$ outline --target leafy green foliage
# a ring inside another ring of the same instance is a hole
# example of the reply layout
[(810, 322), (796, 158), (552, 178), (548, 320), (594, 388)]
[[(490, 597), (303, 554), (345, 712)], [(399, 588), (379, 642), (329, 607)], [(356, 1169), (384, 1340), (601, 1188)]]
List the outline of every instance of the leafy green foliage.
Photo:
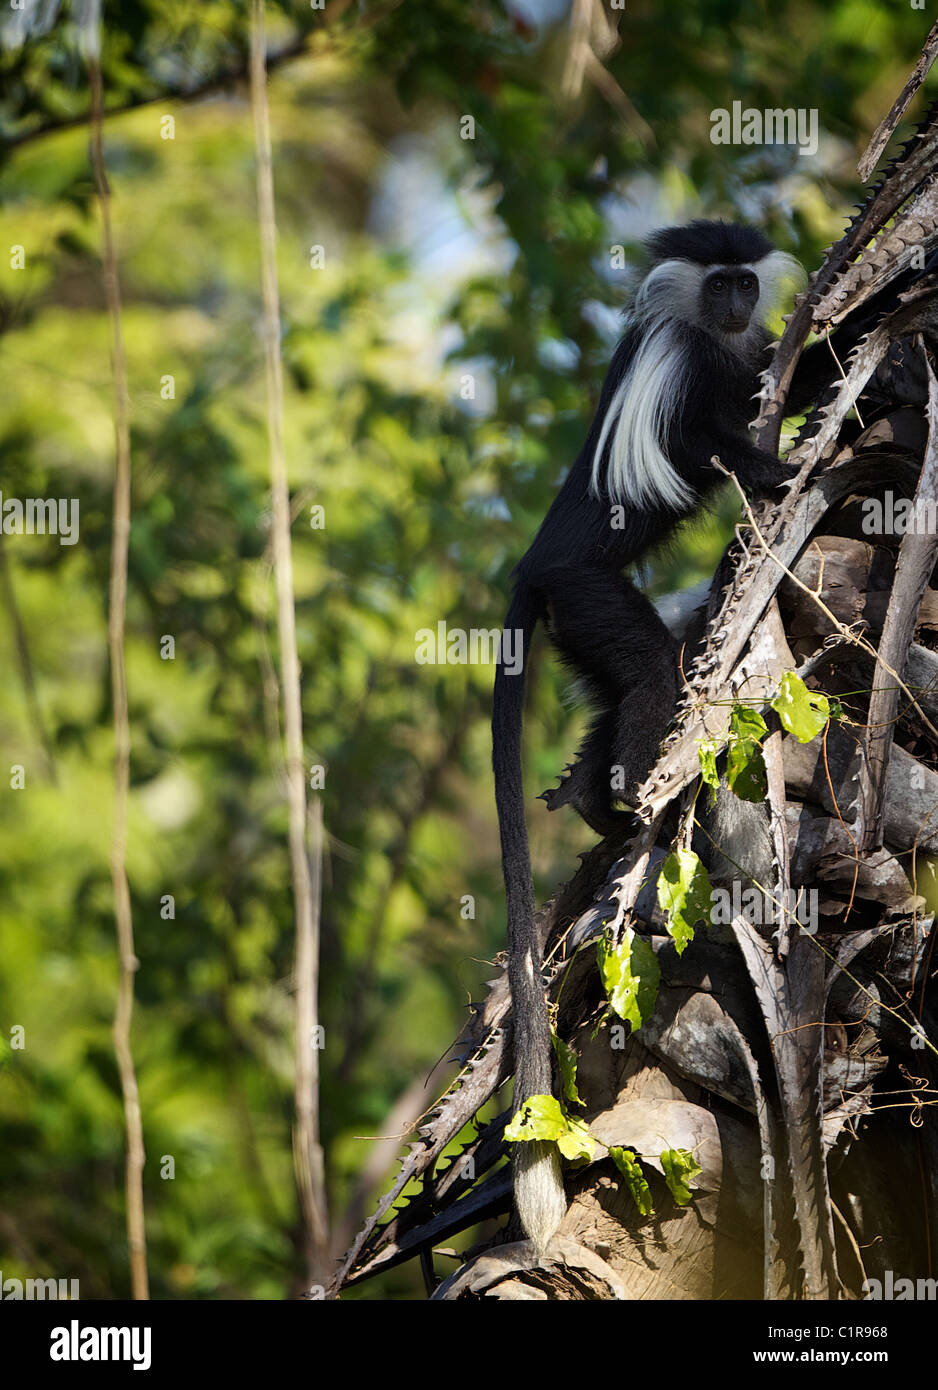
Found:
[(562, 1155), (569, 1160), (592, 1159), (595, 1152), (595, 1142), (586, 1125), (565, 1113), (560, 1104), (552, 1095), (530, 1096), (505, 1128), (505, 1138), (511, 1142), (546, 1141), (555, 1142)]
[(597, 951), (600, 974), (611, 1008), (622, 1019), (630, 1024), (633, 1030), (638, 1030), (653, 1012), (660, 978), (660, 971), (653, 950), (647, 941), (631, 929), (626, 928), (616, 946), (604, 938), (597, 943)]
[[(268, 7), (288, 462), (295, 506), (294, 559), (308, 764), (325, 768), (321, 1003), (322, 1137), (336, 1226), (391, 1108), (461, 1026), (467, 985), (477, 998), (505, 924), (488, 752), (491, 667), (414, 664), (414, 632), (442, 620), (465, 629), (500, 625), (510, 574), (584, 439), (627, 288), (609, 246), (633, 249), (648, 220), (746, 212), (809, 264), (841, 229), (868, 120), (901, 85), (928, 26), (920, 12), (871, 0), (632, 7), (608, 69), (645, 124), (622, 119), (592, 84), (568, 102), (558, 92), (570, 42), (567, 13), (536, 26), (499, 0), (422, 0), (419, 7), (371, 4), (326, 8), (286, 0)], [(132, 410), (133, 513), (126, 644), (133, 744), (128, 865), (140, 963), (133, 1037), (148, 1157), (145, 1175), (152, 1293), (159, 1298), (282, 1298), (300, 1287), (302, 1243), (291, 1162), (293, 927), (275, 703), (276, 638), (268, 563), (268, 478), (252, 128), (242, 85), (219, 80), (247, 67), (246, 0), (114, 0), (104, 8), (105, 149), (117, 235)], [(81, 543), (67, 548), (48, 536), (4, 536), (0, 600), (0, 1133), (7, 1223), (0, 1252), (5, 1277), (74, 1274), (87, 1298), (127, 1296), (121, 1104), (111, 1046), (115, 965), (109, 862), (113, 752), (106, 647), (113, 438), (110, 338), (101, 283), (99, 219), (88, 162), (88, 84), (70, 5), (32, 5), (2, 14), (0, 214), (0, 490), (5, 496), (78, 498)], [(713, 146), (707, 116), (733, 92), (753, 106), (819, 106), (834, 160), (802, 160), (792, 149)], [(531, 788), (547, 785), (577, 739), (558, 667), (534, 656), (528, 731)], [(728, 492), (693, 535), (649, 566), (656, 595), (710, 575), (739, 510)], [(653, 956), (640, 938), (608, 966), (611, 994), (634, 1027), (649, 1015), (658, 981)], [(536, 829), (538, 886), (561, 880), (591, 835), (568, 818), (544, 816)], [(406, 1266), (352, 1296), (405, 1298), (423, 1290)], [(35, 677), (35, 701), (24, 674), (17, 615)], [(11, 766), (25, 767), (25, 789), (10, 787)], [(312, 244), (325, 247), (324, 268), (310, 269)], [(310, 506), (325, 508), (325, 529), (311, 527)], [(475, 139), (459, 135), (465, 113), (475, 117)]]
[(783, 728), (804, 744), (809, 742), (822, 731), (832, 714), (831, 704), (825, 695), (809, 690), (795, 672), (788, 672), (783, 675), (778, 694), (772, 702), (771, 707), (778, 715)]
[(717, 750), (715, 740), (701, 740), (698, 747), (698, 757), (703, 783), (711, 789), (711, 805), (715, 799), (715, 796), (720, 784), (720, 779), (716, 764)]
[[(727, 738), (726, 767), (727, 784), (739, 798), (752, 802), (763, 802), (767, 793), (767, 779), (761, 743), (768, 731), (764, 718), (758, 711), (737, 701), (732, 708)], [(778, 713), (783, 729), (803, 742), (809, 742), (824, 728), (829, 718), (842, 718), (842, 709), (838, 702), (831, 703), (823, 694), (809, 690), (795, 672), (788, 672), (782, 677), (779, 693), (769, 706)], [(713, 798), (720, 785), (716, 743), (712, 740), (701, 740), (697, 750), (703, 783), (709, 787)]]
[(576, 1081), (577, 1075), (577, 1055), (575, 1049), (568, 1044), (555, 1033), (552, 1033), (552, 1041), (561, 1074), (564, 1096), (569, 1103), (580, 1105), (584, 1104), (578, 1092)]
[(765, 721), (758, 712), (737, 702), (731, 713), (729, 737), (727, 749), (727, 781), (730, 788), (740, 799), (752, 802), (762, 802), (767, 794), (767, 777), (761, 745), (761, 741), (767, 732)]
[(673, 938), (678, 955), (682, 954), (687, 945), (694, 937), (696, 923), (709, 921), (712, 907), (712, 888), (707, 871), (698, 855), (690, 850), (679, 848), (667, 857), (661, 867), (657, 883), (657, 903), (667, 915), (667, 930)]
[(622, 1147), (612, 1146), (609, 1151), (611, 1156), (625, 1179), (631, 1195), (639, 1212), (643, 1216), (653, 1215), (654, 1211), (650, 1188), (634, 1152)]
[(688, 1205), (692, 1199), (692, 1193), (688, 1184), (702, 1171), (689, 1149), (666, 1149), (660, 1156), (666, 1183), (676, 1203), (680, 1206)]

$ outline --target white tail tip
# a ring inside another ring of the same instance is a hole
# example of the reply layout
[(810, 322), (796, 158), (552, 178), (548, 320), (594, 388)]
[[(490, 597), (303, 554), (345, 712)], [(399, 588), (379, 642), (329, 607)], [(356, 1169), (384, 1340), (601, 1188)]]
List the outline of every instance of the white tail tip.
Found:
[(554, 1143), (530, 1141), (516, 1145), (514, 1156), (514, 1173), (513, 1177), (515, 1205), (525, 1232), (539, 1253), (543, 1252), (566, 1213), (567, 1207), (558, 1152)]

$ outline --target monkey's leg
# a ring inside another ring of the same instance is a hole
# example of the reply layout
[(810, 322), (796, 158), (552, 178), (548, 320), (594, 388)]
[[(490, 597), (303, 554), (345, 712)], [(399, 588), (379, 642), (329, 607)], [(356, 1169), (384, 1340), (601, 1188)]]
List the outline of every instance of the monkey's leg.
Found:
[(552, 638), (564, 661), (582, 677), (600, 708), (569, 778), (546, 798), (550, 809), (572, 803), (588, 823), (602, 831), (612, 818), (612, 825), (621, 822), (612, 805), (614, 800), (634, 801), (635, 791), (653, 764), (676, 705), (678, 687), (675, 642), (648, 599), (632, 583), (614, 570), (560, 568), (549, 570), (537, 578), (548, 605)]

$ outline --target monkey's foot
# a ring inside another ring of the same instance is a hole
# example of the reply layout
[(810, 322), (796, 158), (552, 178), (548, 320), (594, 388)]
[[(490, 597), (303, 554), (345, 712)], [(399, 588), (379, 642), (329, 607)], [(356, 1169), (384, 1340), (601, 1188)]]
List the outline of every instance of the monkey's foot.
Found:
[(602, 837), (621, 831), (633, 823), (634, 819), (632, 812), (614, 810), (603, 790), (590, 782), (583, 763), (579, 762), (568, 766), (567, 775), (563, 777), (558, 787), (549, 789), (541, 794), (539, 799), (544, 800), (551, 812), (569, 804), (593, 830)]
[(541, 793), (538, 799), (542, 799), (547, 804), (549, 811), (554, 811), (567, 804), (574, 804), (581, 789), (582, 776), (577, 776), (582, 770), (582, 763), (567, 764), (562, 774), (559, 785), (555, 788), (551, 788)]

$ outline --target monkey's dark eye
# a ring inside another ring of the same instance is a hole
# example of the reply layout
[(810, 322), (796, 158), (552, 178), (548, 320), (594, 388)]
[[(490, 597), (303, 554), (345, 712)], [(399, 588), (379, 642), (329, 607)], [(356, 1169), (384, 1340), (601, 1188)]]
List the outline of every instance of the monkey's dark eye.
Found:
[(726, 281), (718, 277), (710, 280), (710, 288), (713, 293), (718, 294), (722, 294), (726, 288)]
[(753, 277), (749, 276), (741, 277), (740, 283), (740, 289), (744, 292), (751, 292), (755, 287), (755, 282)]

